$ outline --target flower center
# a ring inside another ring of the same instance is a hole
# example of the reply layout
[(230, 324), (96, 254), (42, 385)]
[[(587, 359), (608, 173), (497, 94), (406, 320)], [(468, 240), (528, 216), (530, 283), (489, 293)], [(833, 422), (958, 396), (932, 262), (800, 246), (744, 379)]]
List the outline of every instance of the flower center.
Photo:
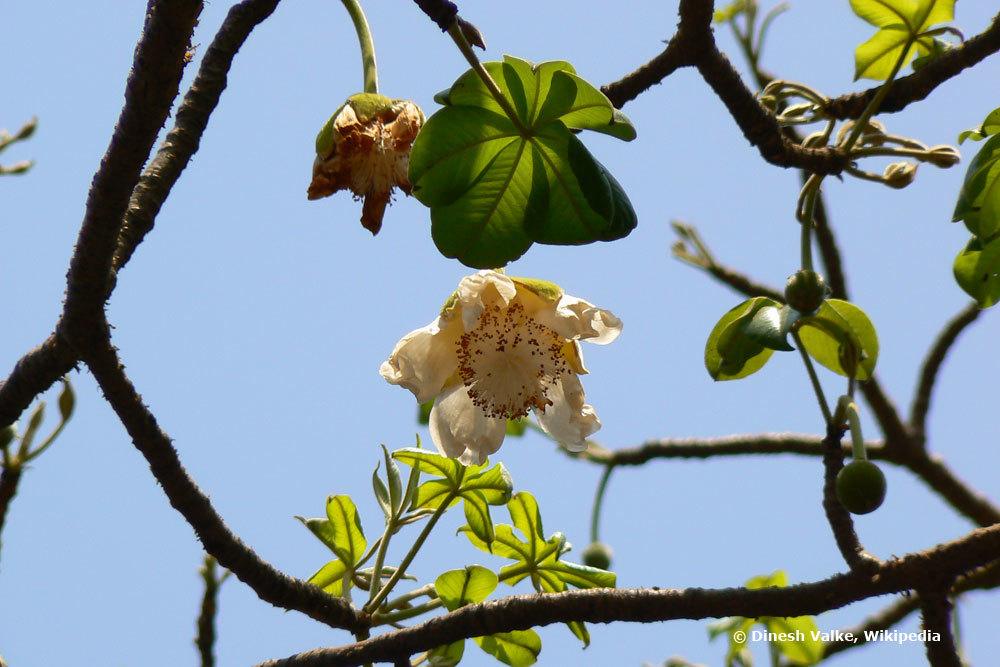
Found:
[(524, 306), (516, 302), (505, 308), (495, 305), (485, 308), (475, 329), (464, 334), (457, 343), (460, 376), (474, 404), (482, 409), (488, 417), (514, 419), (526, 416), (530, 407), (542, 410), (553, 402), (547, 397), (549, 389), (560, 376), (569, 372), (567, 362), (562, 350), (566, 341), (554, 331), (525, 313)]

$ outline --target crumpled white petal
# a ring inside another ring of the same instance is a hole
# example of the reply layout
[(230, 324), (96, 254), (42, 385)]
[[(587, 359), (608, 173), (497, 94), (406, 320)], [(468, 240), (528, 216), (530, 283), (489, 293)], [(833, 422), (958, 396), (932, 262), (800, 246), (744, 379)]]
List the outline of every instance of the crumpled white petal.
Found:
[(483, 309), (487, 305), (493, 303), (497, 296), (505, 308), (516, 295), (516, 287), (512, 280), (505, 275), (492, 271), (480, 271), (475, 274), (463, 278), (459, 284), (456, 294), (458, 303), (461, 307), (462, 320), (466, 331), (472, 330), (476, 327)]
[(618, 337), (622, 329), (622, 321), (611, 312), (597, 307), (586, 301), (573, 296), (564, 294), (556, 305), (554, 311), (540, 311), (535, 316), (539, 321), (567, 339), (584, 340), (588, 342), (602, 345), (610, 343)]
[(465, 465), (479, 465), (500, 448), (506, 432), (506, 420), (487, 417), (482, 410), (473, 403), (464, 385), (457, 385), (445, 391), (434, 404), (429, 417), (429, 430), (433, 441), (441, 453), (452, 458), (457, 458)]
[(536, 410), (536, 416), (540, 426), (564, 448), (572, 452), (578, 452), (586, 449), (586, 439), (601, 428), (601, 423), (592, 406), (586, 403), (582, 385), (576, 374), (566, 374), (550, 388), (548, 398), (553, 402), (544, 411)]
[(389, 383), (402, 386), (414, 393), (418, 402), (423, 403), (430, 400), (439, 394), (448, 378), (454, 373), (458, 365), (455, 353), (455, 342), (460, 334), (460, 326), (457, 320), (448, 321), (442, 316), (423, 328), (412, 331), (400, 340), (387, 360), (380, 366), (380, 373)]

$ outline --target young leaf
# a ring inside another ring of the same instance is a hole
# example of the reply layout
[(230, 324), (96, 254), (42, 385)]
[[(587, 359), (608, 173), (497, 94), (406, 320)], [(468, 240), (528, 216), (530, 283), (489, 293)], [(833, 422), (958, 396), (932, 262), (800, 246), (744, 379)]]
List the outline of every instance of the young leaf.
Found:
[(772, 299), (761, 297), (755, 297), (740, 304), (729, 311), (719, 320), (708, 337), (705, 350), (705, 366), (714, 380), (729, 380), (743, 378), (760, 370), (769, 359), (773, 350), (747, 334), (747, 330), (757, 312), (766, 307), (780, 308), (780, 304)]
[(990, 239), (1000, 231), (1000, 134), (996, 134), (985, 143), (970, 164), (953, 214), (953, 221), (963, 220), (971, 233), (982, 239)]
[(387, 477), (389, 498), (393, 513), (399, 513), (403, 499), (403, 492), (399, 469), (395, 462), (391, 457), (386, 447), (382, 444)]
[(480, 539), (487, 544), (492, 544), (495, 538), (494, 527), (488, 505), (482, 493), (477, 491), (468, 491), (462, 494), (464, 501), (464, 512), (468, 528)]
[(515, 667), (528, 667), (536, 662), (541, 650), (541, 640), (538, 634), (532, 630), (499, 633), (490, 636), (473, 638), (481, 649), (503, 663)]
[(353, 566), (359, 562), (363, 555), (367, 546), (356, 507), (350, 497), (345, 495), (338, 495), (328, 497), (326, 509), (328, 518), (333, 535), (333, 543), (331, 547), (340, 559)]
[(877, 362), (879, 347), (877, 333), (868, 316), (856, 305), (838, 299), (827, 299), (815, 314), (800, 319), (798, 334), (806, 351), (819, 363), (838, 374), (863, 380), (870, 379)]
[(953, 270), (955, 278), (960, 287), (976, 300), (981, 308), (988, 308), (1000, 301), (1000, 236), (998, 236), (984, 246), (978, 238), (973, 237), (955, 259)]
[(989, 136), (1000, 133), (1000, 108), (992, 111), (978, 128), (963, 131), (958, 138), (958, 143), (962, 144), (965, 140), (970, 139), (974, 141), (979, 141)]
[(463, 639), (446, 645), (437, 647), (431, 650), (427, 655), (427, 660), (430, 667), (454, 667), (459, 664), (464, 654), (465, 640)]
[(438, 477), (443, 477), (454, 482), (458, 481), (458, 472), (461, 466), (458, 461), (430, 451), (414, 448), (404, 448), (393, 452), (393, 458), (407, 465), (417, 468), (422, 472)]
[(567, 62), (530, 63), (507, 55), (503, 61), (484, 64), (517, 116), (511, 120), (475, 73), (469, 70), (438, 100), (447, 105), (427, 121), (412, 148), (409, 165), (414, 196), (431, 208), (432, 236), (441, 253), (478, 269), (501, 266), (523, 254), (533, 242), (556, 244), (580, 244), (622, 238), (635, 227), (635, 215), (628, 198), (603, 166), (595, 160), (570, 130), (590, 129), (630, 141), (636, 135), (633, 127), (600, 91), (578, 77)]
[(320, 588), (332, 596), (340, 596), (343, 592), (343, 585), (348, 568), (341, 560), (337, 559), (329, 562), (321, 568), (308, 579), (308, 583), (312, 584)]
[(935, 37), (940, 31), (933, 30), (932, 26), (953, 21), (955, 0), (850, 0), (851, 7), (858, 16), (879, 29), (869, 40), (857, 47), (855, 54), (855, 79), (866, 78), (885, 81), (890, 75), (896, 63), (901, 59), (903, 67), (917, 55), (927, 55), (935, 53)]
[(466, 605), (481, 602), (487, 598), (496, 588), (498, 584), (497, 575), (487, 568), (477, 565), (472, 565), (460, 570), (451, 570), (440, 575), (435, 582), (435, 590), (445, 607), (450, 611)]
[(390, 500), (388, 489), (378, 474), (379, 470), (378, 463), (372, 474), (372, 480), (373, 490), (377, 501), (387, 520), (393, 515), (393, 509)]
[(774, 642), (783, 656), (793, 665), (814, 665), (822, 660), (824, 650), (823, 643), (819, 638), (819, 630), (813, 618), (809, 616), (788, 618), (766, 617), (761, 619), (768, 631), (781, 638)]

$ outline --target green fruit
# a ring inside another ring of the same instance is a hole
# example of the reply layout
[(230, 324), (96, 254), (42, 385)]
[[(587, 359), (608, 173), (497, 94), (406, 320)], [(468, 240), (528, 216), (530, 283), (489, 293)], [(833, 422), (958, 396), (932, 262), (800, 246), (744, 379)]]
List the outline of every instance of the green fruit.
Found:
[(812, 271), (800, 270), (788, 278), (784, 294), (786, 303), (800, 313), (809, 314), (817, 310), (829, 294), (829, 290), (822, 276)]
[(854, 514), (866, 514), (872, 512), (880, 507), (884, 500), (886, 492), (886, 481), (883, 473), (876, 465), (866, 460), (854, 460), (842, 469), (836, 478), (836, 490), (837, 496), (843, 506), (850, 512)]
[(609, 546), (601, 542), (594, 542), (589, 545), (583, 550), (582, 555), (583, 563), (588, 566), (604, 570), (608, 570), (611, 565), (613, 553)]

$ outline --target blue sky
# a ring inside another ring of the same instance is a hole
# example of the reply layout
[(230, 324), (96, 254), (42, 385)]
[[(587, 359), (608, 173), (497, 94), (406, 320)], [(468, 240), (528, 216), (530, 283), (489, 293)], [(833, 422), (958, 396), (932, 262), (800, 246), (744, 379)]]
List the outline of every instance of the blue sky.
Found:
[[(360, 205), (345, 196), (306, 202), (315, 131), (361, 82), (354, 32), (339, 2), (283, 2), (238, 55), (227, 90), (197, 153), (120, 282), (109, 308), (115, 339), (132, 378), (172, 438), (186, 466), (232, 528), (266, 560), (303, 578), (327, 561), (326, 551), (292, 516), (320, 516), (328, 493), (352, 494), (373, 540), (381, 517), (369, 489), (381, 442), (392, 448), (411, 445), (418, 427), (411, 393), (385, 384), (376, 371), (401, 335), (427, 323), (467, 269), (435, 252), (426, 209), (413, 199), (397, 198), (377, 239), (359, 226)], [(670, 257), (672, 218), (696, 224), (719, 258), (771, 284), (781, 284), (798, 264), (797, 174), (764, 163), (696, 72), (684, 70), (625, 107), (640, 136), (630, 144), (594, 135), (586, 143), (627, 189), (639, 217), (639, 229), (622, 241), (579, 247), (532, 247), (511, 272), (548, 279), (622, 317), (625, 333), (610, 347), (587, 347), (586, 393), (605, 424), (596, 439), (610, 447), (634, 445), (651, 438), (779, 431), (820, 432), (822, 422), (797, 355), (777, 355), (763, 372), (742, 382), (714, 383), (704, 370), (701, 352), (712, 325), (741, 298)], [(114, 666), (192, 664), (201, 550), (191, 530), (172, 509), (87, 372), (73, 374), (79, 409), (66, 433), (26, 474), (4, 530), (0, 582), (0, 654), (17, 667), (78, 663)], [(48, 334), (61, 308), (64, 278), (92, 176), (114, 126), (143, 13), (142, 4), (100, 0), (88, 3), (13, 3), (7, 6), (1, 126), (13, 129), (34, 114), (41, 120), (35, 138), (4, 153), (4, 162), (33, 157), (38, 163), (26, 177), (0, 179), (0, 371)], [(756, 574), (786, 569), (792, 581), (820, 579), (844, 568), (819, 504), (822, 469), (818, 459), (779, 458), (658, 463), (614, 473), (602, 525), (622, 586), (733, 586)], [(877, 325), (882, 346), (878, 374), (898, 404), (907, 406), (923, 352), (942, 324), (968, 301), (951, 279), (951, 261), (968, 235), (949, 220), (965, 165), (946, 171), (921, 166), (916, 185), (901, 192), (854, 180), (827, 182), (828, 206), (843, 246), (852, 295)], [(590, 3), (465, 1), (462, 12), (485, 32), (490, 60), (507, 53), (533, 60), (566, 59), (597, 85), (616, 79), (659, 52), (676, 25), (676, 2)], [(972, 486), (997, 497), (998, 430), (987, 409), (1000, 324), (992, 311), (965, 334), (943, 370), (929, 426), (932, 445)], [(775, 23), (764, 58), (769, 69), (834, 95), (855, 89), (852, 50), (872, 32), (843, 2), (799, 3)], [(448, 86), (466, 67), (455, 47), (408, 1), (367, 2), (385, 94), (413, 99), (431, 114), (434, 93)], [(703, 621), (596, 627), (586, 652), (563, 626), (544, 628), (541, 664), (656, 664), (677, 653), (695, 662), (720, 665), (725, 646), (707, 643)], [(536, 494), (548, 532), (559, 530), (582, 549), (599, 468), (568, 459), (536, 434), (507, 442), (499, 454), (518, 488)], [(218, 654), (221, 665), (244, 665), (350, 639), (297, 614), (271, 609), (235, 579), (221, 591)], [(856, 522), (865, 546), (884, 559), (960, 536), (971, 527), (908, 474), (888, 467), (889, 495), (881, 510)], [(994, 57), (888, 121), (891, 130), (934, 144), (949, 142), (995, 107), (1000, 63)], [(412, 567), (426, 581), (465, 563), (495, 565), (454, 533), (462, 517), (447, 517)], [(1000, 601), (979, 593), (961, 605), (968, 655), (978, 665), (1000, 652)], [(915, 664), (924, 647), (886, 644), (844, 654), (830, 665)], [(968, 36), (984, 29), (994, 12), (983, 3), (959, 3), (956, 23)], [(840, 628), (891, 601), (883, 598), (820, 616), (821, 629)], [(205, 48), (230, 5), (208, 4), (194, 40)], [(827, 393), (842, 392), (839, 378), (823, 373)], [(470, 647), (468, 665), (496, 664)], [(727, 30), (719, 30), (720, 45), (737, 58)], [(878, 433), (866, 414), (866, 434)]]

